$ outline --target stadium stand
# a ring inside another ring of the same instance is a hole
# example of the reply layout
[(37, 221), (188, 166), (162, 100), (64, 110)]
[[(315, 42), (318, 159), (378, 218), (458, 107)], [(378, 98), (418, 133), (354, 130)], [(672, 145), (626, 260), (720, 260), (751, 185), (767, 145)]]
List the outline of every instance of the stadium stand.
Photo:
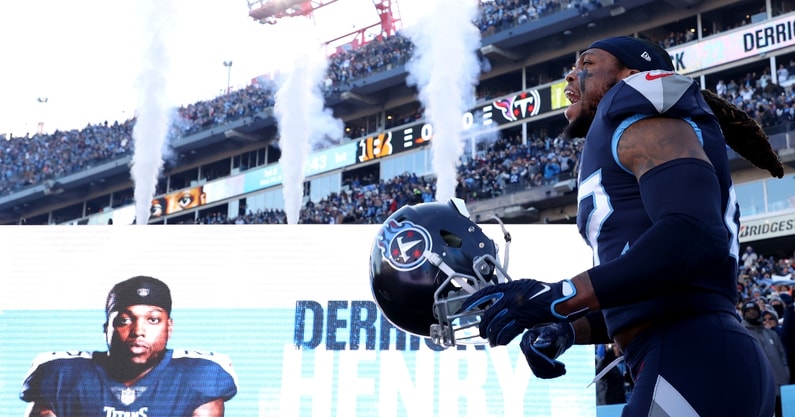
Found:
[[(570, 222), (576, 202), (573, 179), (580, 143), (564, 143), (556, 138), (564, 123), (561, 113), (566, 104), (560, 89), (563, 73), (592, 38), (629, 33), (656, 41), (669, 50), (680, 72), (687, 73), (752, 115), (764, 126), (788, 168), (793, 167), (791, 131), (794, 116), (792, 83), (795, 78), (795, 41), (791, 37), (767, 38), (761, 34), (792, 26), (789, 12), (795, 8), (790, 1), (772, 2), (769, 10), (753, 1), (644, 0), (528, 1), (482, 1), (476, 24), (482, 34), (480, 57), (485, 64), (477, 90), (477, 102), (470, 113), (475, 127), (494, 126), (488, 134), (472, 128), (473, 145), (461, 161), (457, 193), (471, 203), (474, 214), (485, 220), (495, 214), (510, 222)], [(330, 151), (343, 161), (308, 174), (301, 222), (379, 222), (396, 203), (415, 200), (435, 191), (429, 146), (410, 146), (423, 141), (424, 114), (415, 88), (406, 85), (406, 63), (413, 53), (413, 44), (399, 32), (396, 36), (378, 37), (356, 49), (338, 49), (330, 58), (325, 94), (326, 104), (345, 124), (345, 139), (325, 150), (317, 150), (310, 158), (322, 161)], [(239, 223), (284, 221), (284, 215), (264, 215), (282, 210), (281, 186), (277, 178), (280, 154), (274, 110), (276, 85), (260, 77), (247, 87), (179, 108), (168, 140), (173, 151), (157, 189), (158, 199), (191, 187), (204, 187), (207, 197), (205, 205), (152, 217), (150, 223)], [(134, 188), (129, 173), (135, 120), (93, 123), (82, 129), (4, 138), (0, 152), (0, 224), (99, 224), (128, 222)], [(795, 205), (792, 194), (732, 154), (743, 215), (752, 219), (771, 213), (789, 213)], [(362, 155), (381, 134), (396, 142), (390, 155)], [(530, 98), (533, 111), (516, 118), (511, 112), (521, 94)], [(228, 185), (263, 175), (258, 185), (232, 191)], [(413, 172), (422, 184), (403, 184), (404, 172)], [(736, 45), (729, 56), (718, 57), (728, 44)]]
[[(558, 88), (563, 72), (592, 38), (617, 34), (637, 34), (666, 46), (680, 68), (757, 118), (791, 167), (791, 142), (788, 137), (794, 115), (790, 73), (795, 77), (795, 56), (790, 38), (770, 41), (758, 35), (771, 27), (791, 25), (786, 17), (793, 6), (787, 1), (773, 2), (769, 11), (752, 1), (567, 1), (496, 1), (483, 1), (475, 23), (482, 33), (481, 59), (489, 64), (478, 85), (478, 101), (472, 112), (481, 126), (487, 120), (498, 125), (496, 133), (477, 135), (478, 149), (465, 155), (460, 171), (460, 196), (477, 203), (474, 211), (485, 218), (494, 213), (523, 222), (567, 221), (574, 199), (569, 181), (576, 166), (577, 144), (565, 144), (554, 138), (564, 124), (560, 114), (566, 103)], [(59, 224), (106, 223), (113, 212), (132, 204), (132, 187), (128, 167), (131, 158), (134, 120), (89, 125), (82, 129), (4, 138), (0, 162), (0, 223)], [(325, 101), (345, 123), (346, 139), (335, 148), (341, 153), (354, 151), (351, 160), (307, 178), (308, 199), (314, 206), (349, 193), (355, 199), (371, 190), (343, 187), (357, 178), (371, 180), (371, 185), (397, 182), (403, 171), (417, 172), (420, 177), (433, 177), (426, 146), (414, 151), (399, 145), (392, 155), (364, 161), (351, 144), (365, 145), (380, 135), (414, 135), (413, 141), (419, 141), (424, 117), (415, 89), (407, 86), (405, 63), (413, 54), (413, 44), (399, 33), (389, 37), (379, 37), (357, 49), (340, 49), (330, 57)], [(185, 188), (217, 182), (277, 164), (280, 156), (273, 113), (275, 84), (258, 78), (253, 84), (221, 96), (180, 107), (169, 138), (175, 157), (166, 161), (165, 174), (157, 188), (161, 197)], [(210, 197), (206, 205), (153, 219), (154, 223), (205, 223), (210, 218), (242, 223), (257, 213), (280, 210), (279, 183), (220, 198)], [(538, 93), (538, 112), (519, 119), (498, 110), (524, 92)], [(699, 62), (696, 58), (739, 38), (745, 49), (721, 62)], [(365, 199), (360, 212), (339, 217), (349, 222), (372, 222), (382, 218), (384, 209), (369, 208), (378, 201)], [(754, 214), (792, 207), (784, 195), (767, 207), (756, 202), (745, 213)], [(751, 186), (761, 178), (735, 157), (738, 173)], [(332, 221), (305, 212), (303, 221)], [(393, 200), (391, 188), (377, 200)], [(550, 164), (555, 157), (561, 166)]]
[[(791, 167), (791, 144), (787, 136), (795, 116), (790, 74), (795, 78), (795, 61), (790, 38), (768, 41), (757, 35), (769, 26), (791, 25), (786, 16), (793, 6), (785, 1), (773, 3), (770, 11), (752, 2), (669, 1), (662, 5), (648, 1), (499, 1), (483, 2), (476, 24), (483, 36), (481, 57), (492, 69), (482, 74), (474, 113), (506, 103), (524, 91), (540, 91), (539, 112), (520, 120), (489, 118), (499, 124), (495, 139), (478, 144), (478, 150), (465, 156), (460, 169), (459, 195), (478, 204), (475, 211), (485, 216), (491, 212), (523, 222), (567, 220), (573, 201), (569, 181), (576, 167), (578, 143), (563, 144), (555, 136), (563, 124), (560, 114), (565, 104), (556, 87), (575, 56), (593, 37), (632, 33), (658, 42), (669, 50), (680, 68), (757, 118)], [(0, 203), (2, 223), (51, 224), (93, 223), (132, 203), (132, 184), (128, 175), (134, 120), (88, 125), (84, 129), (4, 138), (0, 163)], [(160, 195), (229, 178), (278, 163), (279, 155), (273, 110), (275, 84), (260, 81), (218, 97), (180, 107), (169, 137), (176, 157), (166, 162), (166, 172), (157, 189)], [(346, 143), (338, 144), (340, 150), (351, 143), (363, 144), (377, 135), (409, 131), (417, 137), (424, 117), (414, 89), (405, 86), (405, 64), (414, 51), (410, 40), (400, 35), (378, 38), (355, 50), (340, 49), (330, 57), (326, 102), (346, 124)], [(307, 212), (300, 217), (307, 222), (377, 222), (387, 213), (391, 201), (409, 201), (415, 190), (399, 181), (404, 170), (418, 172), (426, 187), (433, 191), (432, 169), (428, 166), (428, 147), (401, 155), (403, 149), (379, 159), (341, 165), (308, 179)], [(153, 219), (154, 223), (199, 223), (263, 221), (257, 213), (279, 212), (278, 183), (219, 200), (211, 198), (205, 206)], [(742, 39), (747, 50), (718, 64), (687, 61), (690, 57), (710, 51), (729, 39)], [(752, 204), (744, 213), (754, 214), (792, 208), (791, 196), (783, 195), (776, 201)], [(738, 177), (747, 179), (750, 188), (759, 178), (736, 158)], [(324, 208), (325, 203), (347, 199), (361, 203)], [(407, 158), (424, 160), (409, 169), (400, 169)], [(336, 188), (320, 186), (322, 177), (335, 179)], [(381, 96), (392, 97), (373, 107), (369, 103)], [(758, 55), (752, 48), (771, 50)]]
[[(526, 196), (521, 191), (548, 186), (570, 177), (572, 170), (543, 175), (552, 157), (576, 160), (575, 145), (555, 143), (554, 137), (562, 125), (560, 97), (553, 97), (555, 84), (590, 38), (605, 35), (632, 33), (654, 40), (669, 49), (684, 48), (691, 55), (725, 34), (734, 36), (745, 27), (786, 15), (792, 6), (778, 1), (767, 11), (752, 2), (670, 2), (662, 6), (650, 1), (498, 1), (482, 1), (481, 14), (475, 22), (483, 37), (481, 55), (492, 70), (482, 74), (476, 109), (497, 99), (507, 100), (522, 90), (538, 88), (550, 103), (539, 103), (544, 110), (523, 120), (502, 120), (497, 134), (515, 142), (509, 164), (483, 163), (483, 157), (499, 157), (505, 150), (487, 144), (477, 153), (469, 154), (461, 172), (462, 195), (471, 201), (493, 200), (482, 205), (501, 207), (500, 199), (517, 193), (520, 207), (531, 215), (519, 215), (521, 221), (559, 220), (567, 216), (536, 216), (537, 210), (570, 204), (571, 198), (561, 202), (545, 190)], [(5, 214), (2, 223), (91, 223), (92, 216), (131, 204), (133, 196), (127, 168), (132, 150), (132, 121), (88, 125), (84, 129), (5, 139), (0, 162), (0, 206)], [(273, 113), (275, 85), (259, 81), (237, 91), (180, 108), (170, 135), (176, 158), (166, 161), (166, 174), (158, 188), (160, 195), (278, 162), (279, 156)], [(342, 49), (330, 57), (326, 101), (346, 123), (347, 141), (365, 141), (372, 136), (423, 121), (422, 109), (412, 88), (405, 87), (405, 63), (413, 53), (411, 41), (400, 35), (378, 38), (353, 51)], [(790, 131), (793, 95), (788, 83), (794, 61), (786, 46), (776, 49), (769, 59), (757, 56), (735, 60), (717, 68), (709, 67), (693, 72), (706, 88), (717, 87), (721, 79), (729, 80), (726, 91), (738, 106), (752, 114), (773, 134)], [(165, 223), (201, 222), (209, 216), (217, 218), (217, 213), (231, 219), (278, 208), (279, 198), (275, 197), (262, 204), (247, 203), (248, 211), (230, 212), (229, 205), (212, 201), (211, 206), (158, 219)], [(383, 166), (399, 164), (397, 155), (378, 164), (367, 161), (331, 171), (343, 184), (355, 177), (375, 177), (378, 181), (396, 178), (401, 172), (384, 173)], [(317, 202), (343, 190), (319, 190), (318, 181), (310, 179), (312, 199)], [(381, 102), (375, 111), (367, 104), (386, 90), (393, 99)], [(421, 177), (431, 175), (428, 165), (419, 169)], [(349, 221), (375, 221), (371, 218), (348, 217)], [(641, 28), (632, 25), (641, 16), (646, 23)], [(784, 68), (772, 80), (771, 68)], [(270, 191), (254, 189), (252, 195)]]

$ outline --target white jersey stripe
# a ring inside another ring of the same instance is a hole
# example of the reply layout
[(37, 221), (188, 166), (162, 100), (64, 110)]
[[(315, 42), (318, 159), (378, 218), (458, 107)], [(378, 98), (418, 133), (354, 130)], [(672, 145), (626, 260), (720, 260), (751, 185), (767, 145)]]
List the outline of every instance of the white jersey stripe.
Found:
[(680, 417), (698, 417), (698, 414), (683, 396), (666, 380), (661, 376), (658, 375), (657, 381), (655, 385), (654, 392), (652, 399), (652, 407), (649, 413), (649, 417), (673, 416)]

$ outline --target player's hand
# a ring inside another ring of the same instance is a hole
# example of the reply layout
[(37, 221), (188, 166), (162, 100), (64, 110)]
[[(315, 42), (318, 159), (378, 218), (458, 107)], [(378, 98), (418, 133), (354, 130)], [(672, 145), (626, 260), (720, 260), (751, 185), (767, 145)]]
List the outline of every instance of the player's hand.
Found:
[(531, 328), (525, 332), (520, 343), (520, 347), (534, 375), (542, 379), (550, 379), (562, 376), (566, 373), (565, 364), (556, 359), (572, 345), (574, 340), (574, 330), (570, 322), (563, 322), (555, 324)]
[[(479, 326), (479, 333), (482, 338), (488, 339), (491, 346), (506, 345), (525, 330), (539, 325), (559, 322), (571, 318), (575, 315), (562, 315), (556, 312), (555, 308), (558, 304), (571, 298), (576, 295), (576, 289), (571, 281), (565, 280), (554, 283), (546, 283), (530, 279), (523, 279), (495, 285), (480, 290), (471, 295), (463, 304), (461, 311), (467, 311), (475, 307), (483, 309)], [(582, 309), (577, 315), (586, 311)]]

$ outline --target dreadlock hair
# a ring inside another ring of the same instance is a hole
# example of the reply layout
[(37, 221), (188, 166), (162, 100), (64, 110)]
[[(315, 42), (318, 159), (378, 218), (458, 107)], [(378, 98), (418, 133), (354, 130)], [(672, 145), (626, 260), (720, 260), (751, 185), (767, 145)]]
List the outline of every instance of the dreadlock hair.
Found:
[(760, 125), (749, 115), (718, 95), (706, 89), (701, 89), (702, 95), (709, 106), (717, 117), (726, 142), (733, 150), (756, 167), (767, 170), (773, 177), (782, 178), (784, 174), (783, 164), (769, 142), (769, 138)]

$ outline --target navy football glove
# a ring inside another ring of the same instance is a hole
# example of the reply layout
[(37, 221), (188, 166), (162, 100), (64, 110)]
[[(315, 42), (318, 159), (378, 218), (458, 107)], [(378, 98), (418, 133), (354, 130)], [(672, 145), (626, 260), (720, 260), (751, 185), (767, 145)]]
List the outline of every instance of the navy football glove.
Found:
[(466, 299), (461, 309), (462, 313), (477, 307), (484, 309), (479, 326), (479, 335), (483, 338), (488, 339), (491, 346), (506, 345), (525, 330), (539, 325), (553, 323), (578, 317), (588, 309), (584, 309), (567, 316), (556, 313), (555, 308), (558, 304), (571, 298), (576, 295), (576, 289), (569, 279), (553, 283), (546, 283), (530, 279), (522, 279), (486, 287), (476, 292)]
[(542, 379), (551, 379), (566, 374), (565, 364), (556, 359), (568, 349), (574, 343), (574, 330), (570, 322), (562, 322), (554, 324), (529, 329), (525, 332), (521, 341), (520, 347), (534, 375)]

